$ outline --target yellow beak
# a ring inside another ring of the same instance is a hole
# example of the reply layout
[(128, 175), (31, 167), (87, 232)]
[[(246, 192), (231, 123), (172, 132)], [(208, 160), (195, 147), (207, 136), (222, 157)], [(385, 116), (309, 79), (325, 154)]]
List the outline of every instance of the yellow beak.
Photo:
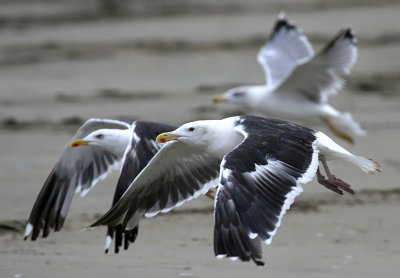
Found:
[(165, 132), (160, 134), (156, 137), (156, 141), (160, 143), (166, 143), (164, 142), (175, 140), (179, 138), (179, 136), (169, 132)]
[(213, 99), (211, 99), (213, 103), (216, 103), (225, 101), (225, 100), (222, 95), (218, 95), (213, 97), (211, 98)]
[(82, 139), (79, 139), (72, 141), (70, 145), (72, 147), (77, 147), (83, 145), (88, 145), (89, 143), (89, 142)]

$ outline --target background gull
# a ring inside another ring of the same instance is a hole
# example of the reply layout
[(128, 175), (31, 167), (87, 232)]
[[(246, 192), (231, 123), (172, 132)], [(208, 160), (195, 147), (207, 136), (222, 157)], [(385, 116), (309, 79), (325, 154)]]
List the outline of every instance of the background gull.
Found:
[[(161, 132), (174, 129), (174, 127), (164, 124), (152, 122), (136, 121), (131, 124), (115, 120), (93, 118), (85, 122), (67, 144), (43, 186), (34, 204), (25, 230), (24, 239), (27, 239), (31, 234), (31, 240), (36, 240), (42, 230), (42, 237), (47, 237), (51, 230), (58, 231), (63, 227), (74, 193), (79, 193), (83, 198), (99, 180), (103, 179), (113, 170), (121, 168), (121, 172), (114, 195), (112, 205), (116, 203), (129, 185), (157, 151), (160, 147), (155, 141), (155, 136)], [(123, 233), (119, 227), (109, 227), (107, 232), (106, 249), (107, 251), (115, 233), (115, 249), (117, 253), (123, 241), (126, 249), (130, 241), (134, 241), (138, 232), (137, 228), (129, 233)]]
[(257, 59), (265, 71), (266, 85), (236, 87), (219, 96), (213, 97), (213, 102), (226, 101), (239, 104), (261, 112), (279, 117), (289, 118), (295, 120), (311, 120), (315, 118), (324, 121), (334, 134), (347, 141), (353, 143), (352, 135), (364, 135), (365, 131), (353, 119), (350, 113), (340, 112), (328, 103), (329, 97), (336, 93), (344, 84), (344, 80), (341, 75), (348, 74), (357, 57), (356, 39), (351, 28), (342, 29), (319, 53), (315, 55), (311, 45), (303, 33), (295, 24), (290, 22), (281, 14), (278, 18), (267, 43), (260, 49)]
[[(151, 217), (161, 212), (167, 212), (185, 202), (205, 193), (211, 188), (218, 186), (214, 208), (215, 227), (214, 232), (214, 254), (219, 257), (224, 256), (245, 261), (253, 260), (257, 265), (263, 265), (261, 250), (261, 242), (270, 243), (283, 216), (294, 200), (302, 191), (301, 184), (309, 183), (317, 172), (319, 183), (336, 192), (342, 194), (342, 189), (352, 193), (350, 185), (334, 176), (325, 161), (337, 159), (346, 161), (369, 173), (378, 172), (379, 165), (371, 160), (350, 153), (338, 145), (321, 132), (283, 121), (250, 116), (237, 116), (220, 120), (198, 121), (185, 124), (174, 131), (160, 134), (156, 140), (166, 143), (131, 184), (120, 200), (104, 215), (90, 226), (109, 225), (120, 225), (129, 231), (136, 228), (142, 216)], [(321, 162), (328, 178), (322, 176), (317, 161)]]

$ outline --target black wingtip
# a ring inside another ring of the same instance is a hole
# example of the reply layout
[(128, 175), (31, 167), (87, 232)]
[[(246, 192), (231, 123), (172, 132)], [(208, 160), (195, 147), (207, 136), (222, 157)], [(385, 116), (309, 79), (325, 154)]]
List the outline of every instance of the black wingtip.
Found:
[(124, 250), (127, 250), (129, 247), (129, 235), (127, 234), (125, 234), (124, 241)]
[(284, 13), (280, 13), (277, 18), (276, 22), (272, 30), (270, 35), (270, 39), (273, 39), (276, 35), (281, 29), (286, 29), (286, 31), (297, 29), (297, 27), (295, 23), (288, 20), (285, 15)]
[(356, 39), (355, 34), (353, 30), (349, 27), (345, 29), (343, 37), (352, 41), (351, 42), (355, 45), (357, 44), (357, 37)]
[(265, 265), (265, 263), (263, 261), (256, 259), (253, 258), (253, 260), (257, 266), (262, 267), (266, 266)]
[(349, 38), (351, 39), (355, 37), (354, 33), (351, 28), (346, 28), (345, 30), (344, 37)]
[(275, 25), (274, 29), (274, 33), (281, 29), (281, 28), (294, 29), (296, 28), (296, 25), (288, 20), (287, 18), (283, 17), (279, 17)]
[(26, 241), (28, 238), (28, 236), (24, 236), (23, 240)]
[(105, 254), (108, 254), (109, 250), (109, 248), (105, 249)]
[[(327, 52), (335, 46), (338, 42), (339, 41), (347, 40), (348, 41), (353, 45), (356, 46), (357, 44), (357, 39), (353, 31), (350, 27), (349, 27), (345, 29), (341, 29), (337, 35), (324, 47), (323, 52)], [(353, 141), (349, 140), (347, 140), (351, 143)]]

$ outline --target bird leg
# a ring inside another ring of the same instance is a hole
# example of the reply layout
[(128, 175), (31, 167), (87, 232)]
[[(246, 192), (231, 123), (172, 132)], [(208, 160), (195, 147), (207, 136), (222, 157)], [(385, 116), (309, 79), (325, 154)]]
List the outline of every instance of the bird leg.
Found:
[(204, 195), (211, 199), (214, 200), (215, 196), (213, 191), (211, 190), (212, 189), (208, 190), (208, 192)]
[(318, 166), (317, 173), (317, 180), (320, 184), (333, 191), (339, 194), (343, 194), (343, 190), (349, 193), (354, 194), (354, 191), (350, 188), (350, 184), (347, 183), (342, 180), (337, 178), (333, 175), (331, 173), (329, 169), (325, 159), (323, 155), (319, 155), (321, 156), (319, 157), (328, 179), (321, 174), (319, 167)]
[(322, 119), (334, 134), (346, 141), (352, 144), (354, 144), (354, 139), (349, 135), (337, 129), (334, 125), (329, 118), (325, 117), (322, 117)]

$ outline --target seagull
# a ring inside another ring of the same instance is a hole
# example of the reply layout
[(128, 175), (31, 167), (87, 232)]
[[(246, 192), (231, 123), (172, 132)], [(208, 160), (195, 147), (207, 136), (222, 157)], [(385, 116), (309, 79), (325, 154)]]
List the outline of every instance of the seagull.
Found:
[[(142, 121), (136, 121), (130, 123), (114, 120), (93, 118), (86, 121), (67, 144), (45, 182), (33, 206), (24, 235), (25, 241), (30, 235), (32, 241), (36, 240), (42, 231), (42, 237), (47, 237), (52, 229), (60, 232), (66, 218), (74, 193), (80, 193), (81, 197), (85, 196), (98, 181), (105, 178), (112, 170), (121, 169), (120, 175), (114, 195), (112, 205), (116, 203), (136, 176), (160, 148), (159, 144), (155, 140), (156, 134), (176, 128), (166, 124)], [(116, 238), (115, 245), (115, 251), (117, 254), (123, 240), (126, 249), (130, 242), (134, 242), (138, 229), (125, 233), (118, 227), (108, 227), (106, 243), (106, 253), (115, 233)]]
[[(327, 161), (332, 160), (346, 161), (369, 173), (376, 173), (380, 166), (370, 159), (352, 154), (337, 144), (324, 133), (285, 121), (248, 115), (231, 117), (221, 120), (206, 120), (187, 123), (173, 131), (159, 134), (156, 140), (164, 145), (137, 176), (117, 203), (99, 219), (88, 227), (91, 228), (102, 225), (120, 225), (128, 231), (134, 229), (139, 223), (142, 216), (151, 217), (161, 212), (167, 212), (189, 200), (206, 193), (211, 188), (218, 188), (214, 204), (214, 252), (218, 258), (227, 257), (244, 261), (253, 261), (258, 265), (262, 266), (261, 242), (270, 243), (284, 215), (296, 197), (303, 191), (302, 185), (311, 181), (316, 174), (319, 183), (336, 193), (353, 192), (349, 184), (336, 177), (328, 168)], [(326, 177), (321, 172), (319, 161), (324, 169)]]
[(354, 143), (353, 135), (365, 135), (365, 132), (358, 123), (354, 121), (351, 114), (347, 112), (340, 112), (328, 103), (329, 98), (337, 92), (345, 83), (341, 75), (348, 75), (357, 58), (357, 41), (351, 28), (346, 28), (340, 31), (319, 53), (315, 55), (312, 46), (305, 35), (295, 24), (289, 22), (282, 13), (278, 18), (268, 41), (260, 50), (256, 59), (265, 71), (266, 85), (248, 86), (242, 86), (231, 89), (222, 94), (211, 98), (214, 103), (225, 101), (238, 104), (259, 112), (279, 117), (283, 117), (295, 120), (311, 120), (317, 118), (326, 124), (334, 134), (350, 143)]

